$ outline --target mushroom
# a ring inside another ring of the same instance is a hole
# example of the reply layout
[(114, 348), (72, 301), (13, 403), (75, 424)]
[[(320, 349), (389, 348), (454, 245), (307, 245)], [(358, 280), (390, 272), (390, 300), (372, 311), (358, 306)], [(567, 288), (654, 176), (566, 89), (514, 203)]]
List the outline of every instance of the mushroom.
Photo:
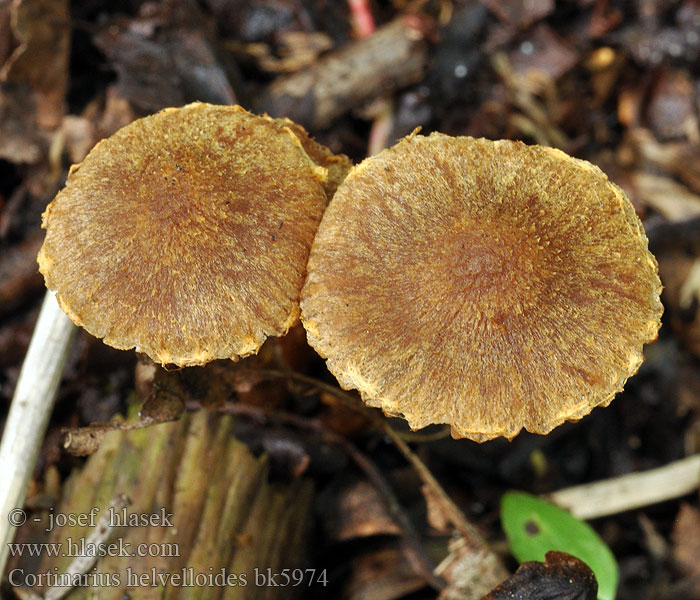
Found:
[(643, 228), (625, 194), (595, 166), (554, 149), (520, 143), (433, 134), (428, 137), (413, 135), (353, 168), (327, 208), (311, 250), (306, 283), (302, 291), (301, 316), (309, 340), (344, 389), (358, 389), (366, 403), (392, 415), (403, 415), (413, 430), (437, 423), (450, 424), (453, 437), (465, 437), (479, 442), (500, 436), (512, 438), (523, 428), (543, 435), (565, 421), (580, 419), (598, 405), (607, 406), (643, 361), (642, 346), (657, 337), (662, 309), (656, 259), (649, 253)]
[(347, 163), (311, 140), (302, 128), (292, 130), (293, 124), (250, 114), (241, 108), (194, 103), (178, 109), (167, 109), (132, 123), (97, 145), (80, 165), (72, 167), (66, 185), (44, 212), (43, 225), (48, 231), (37, 261), (49, 289), (55, 290), (59, 304), (74, 322), (116, 349), (136, 348), (158, 363), (182, 366), (199, 365), (218, 358), (236, 359), (256, 352), (268, 336), (283, 335), (299, 316), (298, 302), (310, 246), (326, 205), (327, 163), (337, 171)]
[[(172, 108), (134, 122), (97, 144), (81, 164), (71, 168), (66, 186), (44, 212), (43, 225), (48, 231), (37, 261), (49, 289), (42, 308), (16, 388), (0, 449), (0, 469), (6, 489), (0, 496), (0, 506), (7, 510), (22, 505), (75, 329), (59, 307), (77, 324), (116, 348), (136, 348), (160, 364), (199, 365), (220, 357), (234, 359), (257, 352), (267, 336), (284, 334), (299, 316), (299, 300), (309, 249), (327, 201), (350, 167), (350, 161), (315, 142), (302, 127), (288, 120), (254, 116), (241, 108), (194, 103), (178, 109)], [(0, 573), (4, 568), (14, 529), (6, 519), (0, 522)]]

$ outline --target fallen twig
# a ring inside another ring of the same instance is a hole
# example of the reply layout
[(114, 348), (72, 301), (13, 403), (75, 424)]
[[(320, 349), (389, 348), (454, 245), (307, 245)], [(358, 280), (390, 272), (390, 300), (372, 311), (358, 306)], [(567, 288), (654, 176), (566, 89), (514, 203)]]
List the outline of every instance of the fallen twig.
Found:
[(271, 410), (240, 404), (228, 403), (221, 409), (231, 414), (252, 416), (257, 418), (274, 419), (302, 429), (315, 431), (328, 441), (340, 445), (348, 454), (375, 487), (383, 501), (390, 515), (402, 533), (402, 539), (406, 556), (416, 572), (424, 578), (428, 584), (438, 591), (445, 587), (445, 582), (433, 573), (435, 567), (425, 552), (413, 525), (401, 506), (387, 481), (371, 460), (346, 439), (325, 427), (321, 422), (278, 410)]
[[(87, 574), (93, 567), (99, 557), (99, 553), (93, 552), (85, 555), (76, 557), (70, 564), (63, 575), (58, 577), (63, 581), (71, 582), (69, 585), (51, 587), (44, 596), (44, 600), (62, 600), (75, 586), (75, 582), (79, 580), (78, 576)], [(119, 512), (129, 504), (129, 500), (125, 494), (118, 494), (109, 505), (110, 510), (105, 512), (104, 516), (98, 521), (97, 525), (86, 541), (86, 548), (100, 548), (108, 542), (114, 528), (111, 523), (111, 514)]]
[(673, 499), (694, 492), (700, 485), (700, 453), (674, 462), (659, 468), (641, 472), (627, 474), (617, 477), (563, 489), (547, 495), (547, 499), (568, 510), (575, 516), (582, 519), (592, 519), (622, 512)]
[(403, 439), (401, 434), (394, 430), (386, 419), (380, 416), (378, 412), (369, 409), (352, 395), (334, 386), (307, 376), (291, 371), (260, 370), (255, 373), (268, 377), (285, 378), (306, 383), (335, 396), (345, 405), (354, 410), (362, 412), (381, 430), (386, 434), (415, 470), (424, 485), (428, 487), (444, 513), (463, 538), (471, 551), (487, 556), (492, 567), (493, 582), (491, 588), (508, 576), (508, 572), (502, 564), (500, 560), (490, 549), (487, 543), (458, 507), (450, 498), (444, 489), (417, 455), (411, 450)]
[(13, 509), (22, 508), (28, 485), (39, 452), (75, 329), (73, 324), (60, 308), (52, 292), (47, 292), (38, 319), (19, 377), (6, 423), (0, 447), (0, 574), (4, 571), (9, 544), (14, 537), (15, 528), (8, 517)]
[(256, 108), (260, 112), (267, 112), (273, 116), (285, 116), (313, 131), (326, 127), (337, 117), (351, 109), (358, 107), (387, 92), (417, 82), (423, 77), (427, 64), (428, 49), (425, 40), (433, 25), (428, 20), (414, 15), (397, 19), (366, 38), (354, 42), (336, 52), (332, 53), (311, 67), (286, 77), (282, 77), (273, 82), (263, 95)]

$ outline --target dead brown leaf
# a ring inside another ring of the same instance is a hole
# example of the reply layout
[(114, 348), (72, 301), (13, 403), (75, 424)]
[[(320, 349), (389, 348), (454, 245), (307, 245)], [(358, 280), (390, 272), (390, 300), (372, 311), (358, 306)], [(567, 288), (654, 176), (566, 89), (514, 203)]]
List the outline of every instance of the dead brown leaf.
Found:
[(27, 84), (7, 83), (0, 83), (0, 158), (16, 164), (21, 163), (36, 163), (41, 157), (44, 150), (45, 144), (38, 133), (34, 107), (34, 95), (31, 89)]
[(92, 454), (97, 451), (104, 436), (108, 430), (118, 428), (102, 425), (96, 425), (87, 427), (66, 432), (63, 446), (66, 452), (74, 456), (87, 456)]
[[(700, 577), (700, 532), (700, 509), (683, 502), (678, 513), (671, 537), (673, 543), (672, 556), (679, 569), (686, 577)], [(694, 598), (700, 598), (700, 579), (693, 589)]]
[(332, 498), (329, 505), (330, 510), (326, 511), (325, 527), (328, 532), (329, 538), (335, 541), (342, 541), (378, 535), (400, 535), (400, 530), (386, 510), (385, 504), (374, 486), (363, 480), (359, 480), (350, 485), (342, 487)]
[(552, 551), (546, 554), (544, 563), (532, 561), (521, 564), (515, 574), (481, 600), (550, 600), (554, 598), (558, 600), (595, 600), (597, 596), (598, 586), (595, 576), (590, 568), (582, 561), (575, 557), (565, 553)]
[(488, 593), (498, 581), (502, 581), (504, 568), (499, 559), (495, 554), (483, 548), (475, 550), (462, 536), (450, 542), (449, 547), (450, 553), (435, 570), (436, 575), (443, 577), (449, 584), (439, 596), (439, 600), (478, 600)]
[(392, 547), (387, 547), (369, 552), (355, 559), (351, 565), (351, 574), (344, 595), (347, 600), (395, 600), (420, 589), (424, 586), (424, 580), (416, 574), (399, 549)]
[(554, 10), (555, 4), (553, 0), (483, 0), (483, 3), (502, 21), (521, 28), (525, 28), (548, 15)]
[(647, 115), (650, 125), (660, 139), (686, 138), (697, 143), (700, 139), (700, 135), (696, 113), (693, 83), (686, 72), (677, 70), (665, 70), (660, 73), (655, 82), (647, 111)]
[(227, 77), (226, 71), (220, 63), (212, 40), (216, 39), (214, 27), (193, 2), (177, 3), (162, 2), (144, 5), (138, 16), (113, 19), (94, 37), (94, 41), (106, 55), (118, 76), (117, 85), (118, 94), (141, 111), (152, 112), (168, 106), (178, 106), (196, 100), (220, 104), (236, 104), (236, 97)]
[(427, 485), (422, 485), (421, 490), (426, 501), (427, 519), (428, 523), (437, 531), (441, 533), (450, 533), (452, 529), (450, 516), (445, 511), (441, 499), (437, 497), (433, 488)]
[(68, 66), (70, 47), (70, 21), (68, 0), (16, 0), (12, 3), (11, 14), (12, 33), (18, 44), (0, 70), (0, 82), (29, 83), (36, 95), (36, 111), (37, 121), (40, 127), (50, 129), (58, 127), (65, 112), (65, 97), (68, 84)]

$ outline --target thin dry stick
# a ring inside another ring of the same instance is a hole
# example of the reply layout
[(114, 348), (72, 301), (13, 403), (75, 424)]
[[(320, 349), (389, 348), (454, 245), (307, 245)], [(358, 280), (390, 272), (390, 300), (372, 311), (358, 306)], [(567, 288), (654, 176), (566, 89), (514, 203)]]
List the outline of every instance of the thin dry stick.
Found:
[(451, 432), (451, 428), (448, 424), (440, 427), (434, 431), (430, 432), (410, 431), (401, 431), (393, 430), (404, 442), (419, 443), (427, 443), (443, 439), (449, 437)]
[(459, 508), (449, 497), (444, 489), (421, 460), (408, 446), (385, 420), (383, 429), (399, 450), (410, 463), (426, 486), (428, 486), (435, 495), (435, 499), (439, 502), (444, 513), (468, 543), (473, 550), (482, 550), (487, 547), (486, 542), (476, 529), (468, 520), (464, 514)]
[[(527, 86), (524, 78), (515, 73), (505, 53), (499, 52), (494, 55), (491, 60), (492, 67), (501, 78), (513, 97), (513, 102), (524, 114), (515, 116), (516, 124), (523, 126), (533, 135), (537, 138), (538, 143), (545, 145), (550, 145), (558, 147), (566, 147), (569, 142), (565, 134), (551, 121), (551, 112), (534, 95), (531, 89)], [(527, 121), (532, 124), (528, 127)]]
[(285, 116), (313, 131), (327, 127), (334, 119), (352, 109), (366, 104), (383, 93), (388, 93), (421, 80), (426, 70), (428, 55), (427, 38), (435, 27), (430, 19), (417, 15), (404, 15), (377, 30), (371, 35), (330, 53), (309, 67), (287, 76), (277, 78), (261, 95), (256, 105), (257, 112), (266, 112), (274, 116)]
[[(354, 396), (336, 387), (302, 374), (291, 371), (260, 370), (255, 373), (265, 376), (290, 379), (306, 383), (335, 396), (345, 405), (366, 415), (371, 421), (385, 432), (414, 469), (422, 481), (432, 492), (444, 512), (472, 549), (489, 552), (487, 543), (458, 507), (449, 497), (444, 489), (421, 460), (408, 446), (400, 434), (391, 427), (386, 419), (382, 418), (377, 412), (368, 410), (366, 406), (359, 403)], [(503, 573), (507, 572), (503, 567)]]
[(8, 547), (14, 536), (15, 528), (10, 517), (12, 510), (22, 508), (31, 474), (35, 465), (67, 357), (76, 328), (60, 308), (52, 292), (47, 291), (18, 380), (0, 446), (0, 573), (3, 573), (8, 554)]
[(563, 489), (547, 495), (549, 500), (568, 510), (575, 516), (582, 519), (592, 519), (642, 507), (648, 505), (676, 498), (696, 491), (700, 485), (700, 453), (674, 462), (659, 468), (637, 473), (632, 473), (609, 479)]
[[(400, 529), (406, 555), (414, 570), (426, 580), (435, 590), (441, 590), (445, 588), (445, 582), (434, 574), (434, 566), (424, 551), (418, 535), (412, 523), (404, 511), (393, 492), (391, 487), (373, 462), (343, 437), (329, 430), (320, 422), (282, 411), (265, 409), (238, 404), (227, 403), (222, 409), (234, 415), (242, 415), (268, 419), (273, 418), (300, 428), (315, 431), (328, 441), (340, 445), (364, 473), (380, 494), (390, 515)], [(188, 408), (192, 408), (193, 403), (188, 403)]]
[(177, 420), (181, 414), (177, 412), (166, 416), (169, 418), (157, 418), (141, 415), (138, 420), (125, 421), (117, 420), (107, 423), (94, 423), (87, 426), (70, 429), (61, 429), (64, 436), (63, 448), (66, 452), (78, 456), (83, 456), (91, 454), (98, 448), (105, 434), (111, 431), (128, 431), (146, 428), (166, 422)]
[[(387, 421), (376, 411), (359, 402), (357, 398), (335, 386), (309, 376), (293, 371), (260, 369), (251, 372), (264, 377), (283, 379), (291, 379), (309, 385), (334, 396), (345, 406), (364, 415), (381, 429), (388, 426)], [(400, 432), (392, 429), (393, 434), (405, 441), (412, 442), (429, 442), (447, 437), (450, 433), (450, 427), (446, 426), (433, 433), (409, 432)]]

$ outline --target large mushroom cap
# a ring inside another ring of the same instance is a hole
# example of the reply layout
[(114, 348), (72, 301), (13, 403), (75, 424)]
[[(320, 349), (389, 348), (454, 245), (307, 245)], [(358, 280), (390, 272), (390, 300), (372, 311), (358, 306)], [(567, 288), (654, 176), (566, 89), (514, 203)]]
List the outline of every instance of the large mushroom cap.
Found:
[(358, 389), (368, 404), (406, 418), (413, 429), (436, 423), (450, 423), (453, 435), (482, 441), (499, 436), (511, 438), (522, 429), (545, 434), (565, 420), (581, 418), (597, 405), (607, 405), (642, 362), (642, 345), (656, 338), (662, 311), (656, 261), (647, 248), (647, 239), (628, 199), (597, 167), (557, 150), (511, 142), (434, 135), (410, 137), (354, 168), (331, 200), (312, 247), (301, 306), (308, 338), (343, 387)]
[(301, 141), (289, 128), (239, 108), (194, 103), (179, 109), (170, 109), (134, 122), (97, 145), (80, 165), (72, 168), (66, 186), (46, 209), (43, 225), (48, 230), (38, 260), (48, 288), (56, 290), (59, 303), (73, 321), (115, 348), (135, 348), (162, 364), (197, 365), (219, 358), (236, 358), (256, 352), (268, 336), (284, 334), (299, 315), (298, 299), (303, 282), (309, 249), (326, 204), (325, 190), (326, 169), (316, 164), (303, 149)]

